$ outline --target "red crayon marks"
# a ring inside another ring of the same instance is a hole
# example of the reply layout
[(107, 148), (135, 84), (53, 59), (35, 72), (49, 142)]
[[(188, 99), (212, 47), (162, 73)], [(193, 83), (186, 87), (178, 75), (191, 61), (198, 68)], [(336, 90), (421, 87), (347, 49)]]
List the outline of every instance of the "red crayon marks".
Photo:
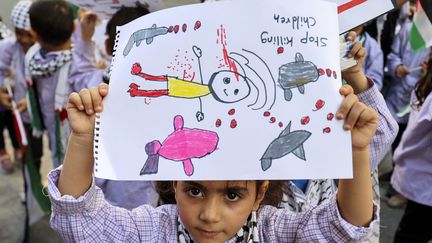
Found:
[(323, 133), (330, 133), (331, 132), (331, 128), (329, 127), (327, 127), (323, 129)]
[(334, 115), (333, 113), (332, 113), (328, 113), (327, 116), (327, 120), (331, 121), (332, 119), (333, 121)]
[(367, 1), (368, 0), (352, 0), (350, 1), (338, 6), (338, 14), (339, 14), (346, 11), (359, 5)]
[(215, 125), (216, 127), (220, 127), (222, 123), (221, 119), (217, 119), (215, 123)]
[(236, 128), (237, 126), (237, 121), (234, 119), (232, 119), (230, 123), (230, 127), (232, 128)]
[(173, 26), (170, 26), (168, 30), (169, 33), (172, 33), (173, 31)]
[(263, 113), (264, 118), (265, 117), (268, 117), (272, 114), (268, 111), (267, 111)]
[(326, 71), (327, 76), (330, 77), (331, 77), (332, 71), (331, 69), (327, 68)]
[(187, 28), (187, 26), (188, 25), (184, 24), (182, 26), (182, 31), (185, 32), (186, 32)]
[(275, 117), (271, 117), (270, 119), (270, 123), (275, 123), (276, 122), (276, 118)]
[(318, 71), (320, 76), (323, 76), (325, 73), (325, 71), (321, 68), (319, 68)]
[(277, 47), (277, 52), (278, 54), (282, 54), (284, 52), (284, 48), (283, 47), (279, 47), (278, 49)]
[(337, 75), (336, 71), (333, 71), (333, 78), (336, 79), (337, 79)]
[(194, 30), (196, 30), (200, 28), (201, 26), (201, 22), (200, 21), (196, 21), (194, 28)]
[(283, 127), (284, 123), (283, 125), (283, 122), (280, 122), (278, 123), (279, 127)]
[(234, 115), (235, 113), (235, 109), (230, 109), (228, 112), (229, 115)]
[(321, 109), (323, 107), (324, 107), (325, 103), (326, 102), (320, 99), (316, 102), (315, 107), (317, 108), (312, 111), (317, 111)]
[(310, 121), (310, 117), (309, 116), (305, 116), (301, 118), (301, 124), (303, 125), (307, 125)]
[(220, 43), (222, 46), (223, 59), (224, 63), (223, 62), (223, 67), (227, 67), (230, 71), (234, 72), (236, 77), (236, 80), (239, 81), (239, 77), (237, 65), (233, 59), (229, 58), (227, 46), (227, 38), (225, 29), (223, 25), (219, 26), (221, 27), (217, 31), (218, 36), (217, 43)]
[(175, 25), (174, 28), (174, 33), (178, 33), (179, 29), (179, 25)]

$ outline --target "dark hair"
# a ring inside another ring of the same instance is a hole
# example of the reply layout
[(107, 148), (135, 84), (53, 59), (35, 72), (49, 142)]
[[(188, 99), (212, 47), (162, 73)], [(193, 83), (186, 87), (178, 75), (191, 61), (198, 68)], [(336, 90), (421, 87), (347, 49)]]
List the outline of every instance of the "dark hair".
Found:
[(39, 37), (43, 42), (56, 46), (60, 45), (68, 41), (70, 38), (74, 29), (73, 14), (69, 4), (62, 0), (40, 0), (33, 3), (32, 4), (29, 10), (30, 21), (32, 29), (36, 32)]
[(427, 70), (425, 75), (416, 83), (415, 90), (415, 94), (417, 98), (417, 101), (413, 104), (418, 108), (420, 108), (423, 104), (429, 94), (431, 93), (432, 89), (432, 58), (430, 58), (427, 65)]
[(108, 22), (106, 28), (106, 34), (108, 35), (109, 41), (109, 47), (108, 45), (109, 50), (113, 51), (116, 34), (116, 27), (119, 26), (126, 24), (136, 19), (149, 13), (148, 6), (137, 2), (135, 7), (128, 7), (122, 6), (111, 18)]
[[(273, 206), (278, 207), (282, 200), (283, 195), (285, 186), (284, 185), (284, 181), (278, 181), (269, 181), (269, 186), (265, 196), (261, 204), (262, 205), (269, 205)], [(175, 194), (172, 181), (156, 181), (156, 191), (159, 193), (161, 204), (176, 204)], [(256, 183), (256, 188), (257, 194), (259, 189), (264, 181), (259, 179)]]

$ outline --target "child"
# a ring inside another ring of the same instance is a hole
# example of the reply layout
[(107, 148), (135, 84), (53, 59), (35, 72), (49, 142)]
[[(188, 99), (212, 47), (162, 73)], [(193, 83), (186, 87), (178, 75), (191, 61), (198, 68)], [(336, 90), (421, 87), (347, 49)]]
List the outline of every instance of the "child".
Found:
[[(26, 96), (25, 68), (24, 61), (25, 54), (31, 46), (35, 43), (35, 39), (30, 30), (30, 21), (28, 12), (32, 2), (30, 1), (19, 1), (14, 7), (12, 11), (11, 17), (15, 32), (15, 37), (10, 37), (0, 42), (0, 65), (0, 86), (4, 86), (8, 77), (12, 77), (14, 82), (14, 97), (9, 97), (5, 89), (0, 95), (0, 104), (3, 104), (9, 108), (11, 108), (11, 104), (10, 99), (13, 98), (22, 114), (22, 119), (26, 129), (32, 151), (32, 160), (34, 163), (37, 171), (39, 171), (43, 149), (42, 142), (42, 137), (38, 136), (33, 136), (31, 128), (29, 115), (25, 110), (27, 109)], [(21, 157), (18, 153), (16, 157)]]
[(73, 14), (68, 4), (64, 1), (50, 0), (34, 2), (29, 10), (31, 26), (33, 32), (36, 37), (38, 44), (33, 46), (26, 54), (26, 59), (27, 81), (29, 85), (31, 120), (33, 128), (37, 131), (41, 132), (44, 126), (47, 129), (54, 167), (58, 166), (62, 160), (69, 130), (65, 108), (68, 96), (71, 92), (80, 90), (86, 87), (91, 87), (99, 84), (101, 82), (91, 83), (91, 72), (82, 72), (90, 67), (81, 64), (81, 61), (94, 52), (94, 47), (87, 45), (86, 41), (88, 30), (91, 26), (81, 23), (83, 33), (81, 37), (84, 41), (78, 41), (74, 43), (74, 47), (72, 49), (71, 36), (74, 29)]
[(347, 84), (340, 89), (340, 93), (345, 97), (337, 113), (337, 119), (345, 119), (344, 129), (352, 131), (352, 139), (354, 167), (354, 179), (340, 179), (338, 194), (312, 210), (296, 214), (284, 209), (260, 205), (269, 186), (269, 181), (177, 181), (173, 183), (177, 205), (167, 205), (155, 208), (145, 205), (131, 211), (111, 206), (104, 200), (102, 192), (94, 186), (92, 174), (93, 168), (93, 144), (94, 112), (100, 112), (104, 109), (102, 100), (108, 93), (108, 86), (102, 83), (98, 88), (84, 89), (70, 95), (67, 109), (72, 132), (70, 137), (63, 167), (51, 172), (49, 176), (49, 191), (53, 206), (52, 227), (58, 230), (66, 240), (109, 241), (178, 242), (226, 242), (259, 242), (300, 241), (305, 242), (314, 240), (343, 242), (360, 239), (370, 232), (369, 226), (373, 218), (373, 209), (369, 162), (369, 144), (377, 126), (378, 120), (376, 112), (359, 102), (351, 87)]
[(363, 24), (354, 28), (353, 30), (357, 35), (357, 41), (361, 42), (365, 48), (367, 52), (363, 64), (363, 71), (367, 77), (374, 81), (375, 85), (377, 86), (378, 90), (381, 90), (383, 86), (384, 68), (383, 64), (384, 60), (383, 57), (383, 53), (377, 41), (373, 38), (366, 32), (364, 31), (367, 24)]
[[(417, 52), (413, 51), (409, 42), (409, 33), (413, 22), (407, 22), (395, 37), (391, 52), (388, 57), (388, 61), (387, 65), (388, 69), (388, 74), (391, 78), (386, 99), (387, 105), (391, 113), (399, 126), (399, 131), (392, 146), (393, 153), (399, 143), (403, 133), (406, 128), (408, 119), (408, 114), (398, 115), (402, 111), (410, 104), (410, 95), (417, 81), (421, 76), (421, 64), (428, 60), (429, 50), (427, 49)], [(401, 207), (406, 203), (406, 199), (396, 193), (396, 196), (391, 188), (386, 192), (387, 196), (391, 197), (388, 202), (389, 206), (394, 207)]]
[(432, 132), (432, 57), (428, 62), (427, 72), (425, 76), (418, 81), (412, 94), (411, 101), (411, 110), (407, 127), (397, 148), (394, 154), (395, 168), (391, 180), (394, 189), (408, 199), (407, 205), (405, 211), (395, 235), (394, 242), (429, 242), (432, 238), (432, 224), (430, 219), (432, 218), (432, 193), (431, 188), (432, 180), (432, 148), (431, 144)]

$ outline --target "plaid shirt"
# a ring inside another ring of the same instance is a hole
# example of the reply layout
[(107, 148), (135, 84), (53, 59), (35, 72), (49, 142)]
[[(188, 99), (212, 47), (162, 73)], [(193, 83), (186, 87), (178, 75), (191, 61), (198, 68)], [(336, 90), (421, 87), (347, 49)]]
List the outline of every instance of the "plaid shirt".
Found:
[[(148, 205), (141, 206), (131, 211), (113, 206), (106, 202), (102, 191), (94, 185), (94, 181), (86, 193), (77, 199), (67, 195), (62, 196), (58, 190), (57, 185), (61, 169), (55, 169), (48, 175), (49, 183), (49, 190), (52, 206), (51, 226), (59, 232), (67, 242), (178, 242), (177, 233), (178, 210), (176, 205), (166, 205), (155, 208)], [(374, 219), (368, 228), (354, 226), (345, 221), (339, 213), (335, 196), (311, 210), (300, 213), (294, 213), (287, 209), (279, 209), (269, 206), (262, 206), (258, 212), (258, 221), (259, 235), (262, 242), (347, 242), (357, 240), (366, 236), (371, 232), (371, 228), (377, 221), (377, 207), (374, 208)], [(236, 242), (234, 238), (227, 242)]]

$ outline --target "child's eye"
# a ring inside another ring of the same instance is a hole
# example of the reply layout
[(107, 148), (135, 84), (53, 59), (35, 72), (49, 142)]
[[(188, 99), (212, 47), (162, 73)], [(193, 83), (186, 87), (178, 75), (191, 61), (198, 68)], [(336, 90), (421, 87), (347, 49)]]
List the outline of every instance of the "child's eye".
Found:
[(198, 188), (192, 188), (188, 190), (188, 194), (193, 197), (201, 197), (203, 196), (202, 191)]
[(230, 192), (232, 193), (227, 193), (225, 197), (226, 197), (227, 200), (232, 201), (237, 201), (241, 198), (240, 197), (237, 193), (234, 193)]

